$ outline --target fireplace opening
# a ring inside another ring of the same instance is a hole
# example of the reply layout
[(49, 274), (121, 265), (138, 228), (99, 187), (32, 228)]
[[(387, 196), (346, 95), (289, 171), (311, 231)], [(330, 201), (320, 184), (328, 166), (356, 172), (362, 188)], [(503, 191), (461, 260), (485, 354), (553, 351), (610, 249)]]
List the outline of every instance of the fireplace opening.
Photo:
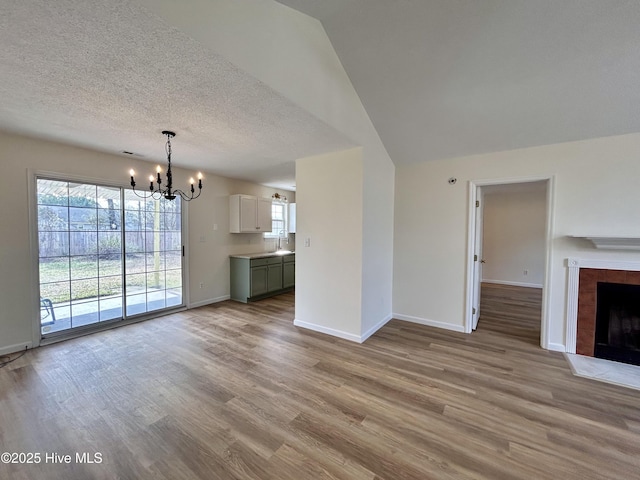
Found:
[(594, 356), (600, 358), (638, 365), (640, 365), (640, 285), (635, 285), (597, 282), (597, 303)]

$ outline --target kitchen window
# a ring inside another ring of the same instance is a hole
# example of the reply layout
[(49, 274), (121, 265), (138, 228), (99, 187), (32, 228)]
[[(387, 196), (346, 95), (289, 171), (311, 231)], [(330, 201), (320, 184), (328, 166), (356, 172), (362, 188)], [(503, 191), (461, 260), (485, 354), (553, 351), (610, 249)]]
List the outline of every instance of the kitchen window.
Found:
[(288, 236), (287, 211), (287, 204), (280, 202), (272, 202), (272, 232), (264, 232), (264, 238), (284, 238)]

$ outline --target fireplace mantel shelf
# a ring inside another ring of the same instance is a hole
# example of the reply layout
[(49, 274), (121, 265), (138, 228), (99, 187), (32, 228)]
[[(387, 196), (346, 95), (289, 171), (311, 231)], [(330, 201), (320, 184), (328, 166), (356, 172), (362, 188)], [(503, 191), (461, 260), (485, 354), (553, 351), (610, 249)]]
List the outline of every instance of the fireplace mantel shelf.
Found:
[(640, 251), (640, 237), (613, 237), (591, 236), (573, 236), (573, 238), (590, 240), (597, 249), (616, 250), (627, 250)]

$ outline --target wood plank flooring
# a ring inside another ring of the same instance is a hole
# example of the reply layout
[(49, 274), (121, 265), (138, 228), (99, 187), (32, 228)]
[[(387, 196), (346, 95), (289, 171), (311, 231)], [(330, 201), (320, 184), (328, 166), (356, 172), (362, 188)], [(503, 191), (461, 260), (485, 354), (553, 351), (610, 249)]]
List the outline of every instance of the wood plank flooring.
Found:
[(481, 283), (480, 319), (477, 327), (482, 331), (490, 331), (516, 338), (533, 345), (540, 345), (542, 294), (542, 289), (487, 283)]
[(527, 333), (498, 329), (499, 311), (471, 336), (393, 320), (362, 345), (293, 327), (294, 294), (286, 294), (252, 304), (225, 302), (37, 349), (0, 370), (0, 452), (102, 453), (101, 464), (41, 464), (0, 466), (0, 479), (388, 479), (628, 479), (640, 477), (640, 395), (635, 391), (572, 376), (562, 354), (541, 350)]

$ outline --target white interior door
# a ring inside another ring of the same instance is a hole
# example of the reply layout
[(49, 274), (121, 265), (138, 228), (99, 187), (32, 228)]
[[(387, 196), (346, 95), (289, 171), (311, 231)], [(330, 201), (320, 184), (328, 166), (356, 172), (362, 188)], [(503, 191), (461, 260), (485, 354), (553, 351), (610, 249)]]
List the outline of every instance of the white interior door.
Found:
[(484, 261), (482, 255), (483, 225), (483, 213), (484, 201), (482, 188), (478, 186), (476, 194), (476, 222), (475, 237), (474, 260), (473, 290), (472, 317), (472, 328), (474, 331), (477, 327), (480, 314), (480, 289), (482, 278), (482, 268)]

